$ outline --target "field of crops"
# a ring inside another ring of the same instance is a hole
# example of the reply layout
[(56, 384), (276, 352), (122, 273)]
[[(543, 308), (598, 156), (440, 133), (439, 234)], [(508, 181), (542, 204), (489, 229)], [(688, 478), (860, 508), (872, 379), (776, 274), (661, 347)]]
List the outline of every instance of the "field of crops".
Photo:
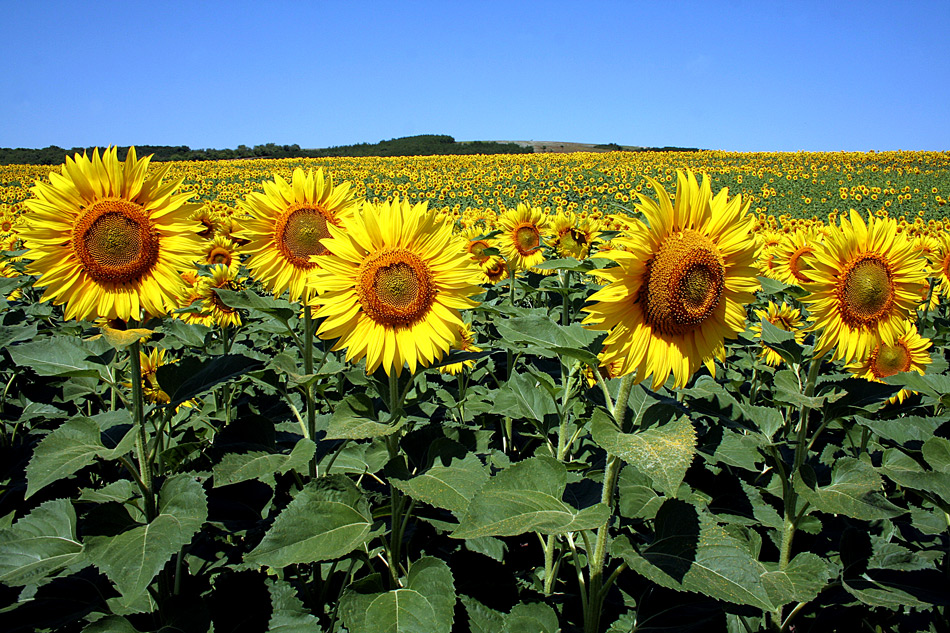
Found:
[(361, 633), (723, 631), (950, 631), (950, 225), (950, 153), (732, 154), (722, 152), (567, 154), (155, 163), (109, 150), (55, 167), (0, 166), (0, 519), (0, 630), (9, 631), (144, 632), (309, 631)]

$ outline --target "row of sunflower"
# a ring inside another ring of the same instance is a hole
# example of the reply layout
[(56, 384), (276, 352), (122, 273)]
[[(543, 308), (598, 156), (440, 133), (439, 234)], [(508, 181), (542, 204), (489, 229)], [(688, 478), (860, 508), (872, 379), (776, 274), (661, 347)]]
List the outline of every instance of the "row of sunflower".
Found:
[[(557, 256), (582, 260), (592, 255), (616, 261), (616, 267), (594, 272), (608, 286), (594, 295), (586, 322), (593, 329), (609, 331), (600, 359), (616, 375), (635, 373), (658, 389), (672, 372), (680, 388), (703, 362), (714, 372), (713, 360), (724, 358), (723, 340), (745, 330), (745, 306), (752, 301), (758, 273), (805, 289), (821, 354), (834, 349), (833, 359), (851, 363), (864, 375), (882, 377), (866, 367), (874, 350), (904, 339), (918, 353), (901, 368), (922, 370), (919, 350), (927, 348), (913, 329), (912, 316), (923, 299), (933, 309), (942, 297), (950, 299), (950, 233), (920, 234), (901, 230), (894, 220), (852, 214), (837, 226), (805, 221), (785, 232), (759, 227), (738, 195), (729, 200), (725, 189), (713, 197), (708, 178), (700, 185), (692, 174), (679, 172), (675, 204), (660, 183), (649, 178), (659, 201), (641, 195), (637, 209), (644, 219), (619, 214), (598, 219), (567, 213), (549, 215), (527, 204), (493, 217), (454, 217), (397, 199), (377, 204), (360, 202), (347, 183), (336, 185), (321, 171), (294, 170), (289, 182), (277, 174), (245, 198), (238, 210), (191, 203), (177, 181), (166, 181), (168, 164), (146, 176), (149, 158), (138, 160), (133, 148), (122, 164), (113, 149), (68, 159), (61, 170), (35, 186), (24, 217), (4, 217), (8, 252), (21, 237), (44, 300), (65, 305), (65, 318), (134, 321), (187, 308), (180, 317), (190, 322), (239, 326), (241, 314), (220, 300), (214, 290), (244, 288), (241, 258), (249, 276), (274, 293), (315, 308), (323, 321), (318, 336), (337, 341), (334, 349), (348, 348), (347, 361), (366, 359), (368, 373), (382, 365), (387, 372), (434, 363), (459, 340), (465, 325), (458, 310), (471, 307), (481, 284), (497, 283), (514, 273), (532, 270), (545, 259), (545, 245)], [(799, 308), (771, 305), (757, 316), (803, 337)], [(17, 274), (5, 261), (6, 275)]]

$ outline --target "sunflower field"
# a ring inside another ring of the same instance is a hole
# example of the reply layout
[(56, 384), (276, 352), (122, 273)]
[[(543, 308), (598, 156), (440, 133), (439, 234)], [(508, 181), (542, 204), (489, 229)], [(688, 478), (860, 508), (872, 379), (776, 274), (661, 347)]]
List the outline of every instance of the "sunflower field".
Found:
[(359, 633), (725, 631), (921, 631), (950, 631), (950, 219), (950, 152), (731, 154), (726, 152), (563, 154), (159, 163), (113, 148), (67, 157), (61, 167), (0, 166), (0, 465), (0, 629), (6, 631)]

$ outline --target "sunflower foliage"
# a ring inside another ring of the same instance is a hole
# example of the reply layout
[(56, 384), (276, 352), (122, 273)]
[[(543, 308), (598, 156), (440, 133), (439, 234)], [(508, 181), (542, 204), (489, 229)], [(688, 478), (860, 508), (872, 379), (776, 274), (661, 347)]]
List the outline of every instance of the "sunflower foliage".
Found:
[[(885, 314), (885, 339), (848, 334), (838, 320), (858, 330), (884, 307), (874, 293), (859, 293), (893, 266), (904, 306), (925, 274), (886, 226), (868, 244), (852, 238), (801, 287), (761, 275), (744, 203), (689, 174), (678, 174), (674, 199), (657, 181), (609, 232), (575, 232), (568, 254), (529, 204), (470, 239), (486, 240), (485, 258), (507, 256), (509, 277), (487, 283), (452, 222), (403, 199), (377, 205), (352, 199), (323, 175), (299, 171), (288, 180), (278, 176), (247, 197), (249, 258), (232, 273), (200, 271), (205, 295), (140, 321), (116, 322), (132, 305), (104, 300), (105, 314), (66, 319), (91, 305), (43, 301), (42, 275), (60, 298), (94, 287), (99, 297), (116, 290), (98, 278), (70, 280), (36, 262), (20, 276), (0, 279), (0, 314), (3, 476), (0, 517), (0, 620), (4, 631), (313, 631), (338, 632), (561, 631), (941, 631), (950, 628), (950, 436), (947, 303)], [(873, 263), (858, 289), (833, 290), (833, 263), (858, 251), (858, 262), (838, 277), (855, 280)], [(908, 371), (874, 371), (903, 344)], [(148, 305), (173, 302), (168, 286), (145, 286)], [(847, 356), (862, 347), (876, 360), (858, 370)], [(44, 187), (43, 213), (52, 215), (55, 183)], [(844, 318), (829, 309), (840, 295), (852, 303)], [(137, 370), (142, 383), (140, 419), (131, 382)], [(227, 319), (198, 318), (206, 308), (228, 314)], [(285, 239), (288, 226), (314, 229)]]

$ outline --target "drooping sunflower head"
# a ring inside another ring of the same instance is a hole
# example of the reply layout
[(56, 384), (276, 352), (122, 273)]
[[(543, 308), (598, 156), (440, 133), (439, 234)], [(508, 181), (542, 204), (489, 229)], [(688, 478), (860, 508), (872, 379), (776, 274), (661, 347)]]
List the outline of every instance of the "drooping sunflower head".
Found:
[(85, 154), (67, 158), (59, 173), (51, 172), (48, 182), (38, 182), (31, 190), (34, 197), (26, 201), (27, 225), (20, 231), (32, 262), (27, 271), (40, 276), (35, 285), (46, 288), (42, 299), (65, 305), (66, 319), (118, 318), (126, 320), (142, 318), (142, 311), (158, 316), (175, 308), (181, 284), (178, 271), (188, 267), (198, 256), (201, 242), (197, 235), (198, 225), (188, 217), (197, 207), (186, 202), (193, 194), (176, 192), (182, 181), (163, 182), (168, 165), (147, 176), (149, 157), (138, 161), (134, 148), (130, 148), (125, 162), (117, 161), (117, 148), (112, 147), (89, 158)]
[(449, 222), (443, 222), (423, 204), (413, 206), (407, 201), (394, 200), (377, 205), (367, 203), (340, 228), (330, 224), (332, 238), (324, 241), (330, 254), (312, 258), (318, 265), (314, 281), (321, 294), (312, 301), (318, 308), (314, 316), (323, 319), (317, 334), (323, 339), (337, 339), (333, 350), (347, 348), (346, 361), (356, 361), (366, 357), (366, 369), (369, 374), (382, 366), (386, 373), (399, 375), (406, 364), (413, 373), (418, 365), (427, 366), (441, 358), (456, 340), (456, 330), (462, 323), (459, 310), (477, 305), (469, 297), (481, 293), (479, 269), (468, 253), (463, 239), (454, 235)]
[(545, 235), (548, 219), (541, 209), (529, 206), (520, 202), (515, 210), (507, 212), (498, 219), (497, 226), (503, 231), (499, 237), (499, 249), (514, 271), (526, 270), (544, 261), (542, 246), (542, 240)]
[[(784, 302), (780, 306), (770, 300), (765, 310), (755, 310), (755, 314), (758, 321), (749, 326), (755, 338), (761, 338), (762, 332), (761, 320), (765, 320), (783, 330), (792, 332), (796, 341), (800, 344), (804, 341), (806, 332), (802, 329), (803, 319), (800, 310), (789, 305)], [(763, 342), (759, 357), (763, 359), (769, 366), (776, 367), (784, 362), (781, 356), (769, 346)]]
[(635, 219), (628, 222), (629, 234), (616, 240), (618, 248), (606, 252), (619, 266), (593, 272), (609, 284), (589, 298), (594, 304), (584, 309), (590, 313), (585, 321), (592, 329), (609, 330), (601, 356), (602, 364), (620, 363), (619, 375), (635, 372), (637, 383), (652, 375), (652, 387), (657, 390), (673, 372), (676, 387), (682, 387), (703, 362), (714, 373), (714, 359), (724, 356), (723, 340), (745, 329), (745, 304), (751, 302), (759, 286), (755, 264), (756, 245), (750, 233), (754, 220), (738, 196), (730, 200), (725, 189), (713, 197), (708, 177), (700, 184), (691, 172), (679, 172), (675, 204), (660, 183), (650, 180), (659, 197), (658, 202), (641, 195), (637, 207), (648, 223)]
[[(890, 345), (879, 339), (873, 342), (869, 354), (849, 364), (846, 368), (857, 376), (876, 382), (884, 382), (884, 378), (903, 372), (915, 371), (923, 375), (927, 365), (932, 362), (927, 350), (931, 345), (931, 340), (920, 336), (914, 324), (909, 321), (905, 321), (900, 324), (897, 337)], [(903, 388), (888, 401), (901, 403), (914, 392)]]
[(833, 360), (841, 359), (848, 362), (868, 355), (873, 342), (879, 338), (889, 345), (897, 338), (902, 324), (917, 309), (926, 291), (928, 270), (926, 260), (914, 249), (910, 239), (896, 231), (897, 225), (893, 219), (869, 217), (867, 224), (860, 214), (852, 210), (849, 220), (842, 217), (840, 228), (829, 233), (816, 250), (809, 276), (812, 281), (801, 284), (810, 294), (802, 300), (809, 304), (813, 323), (808, 330), (820, 332), (815, 354), (821, 354), (833, 348)]
[(279, 175), (263, 183), (264, 192), (252, 192), (247, 196), (243, 206), (249, 217), (242, 220), (238, 236), (249, 241), (244, 250), (249, 254), (246, 264), (253, 276), (277, 295), (289, 290), (290, 301), (302, 300), (306, 304), (315, 293), (313, 275), (317, 265), (311, 257), (326, 255), (329, 251), (322, 241), (330, 237), (329, 226), (341, 227), (359, 203), (350, 193), (350, 182), (334, 186), (331, 178), (320, 169), (315, 172), (295, 168), (289, 183)]

